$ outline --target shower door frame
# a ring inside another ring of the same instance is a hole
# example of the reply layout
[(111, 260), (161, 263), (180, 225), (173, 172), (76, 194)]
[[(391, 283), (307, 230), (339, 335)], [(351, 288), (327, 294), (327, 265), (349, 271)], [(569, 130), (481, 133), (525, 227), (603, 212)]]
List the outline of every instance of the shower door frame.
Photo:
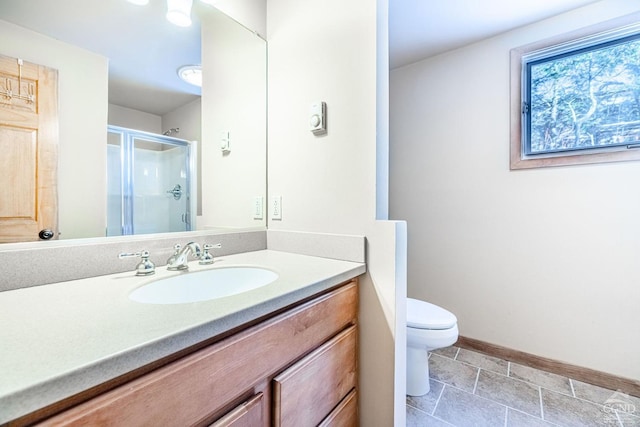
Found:
[(112, 125), (107, 125), (107, 132), (120, 135), (120, 152), (121, 172), (120, 183), (122, 208), (120, 214), (121, 235), (135, 235), (134, 222), (134, 177), (135, 155), (134, 151), (136, 139), (182, 147), (187, 149), (185, 195), (187, 199), (185, 217), (185, 230), (179, 231), (192, 231), (195, 227), (195, 218), (193, 214), (196, 210), (196, 197), (192, 196), (196, 192), (197, 174), (196, 166), (197, 150), (197, 141), (190, 141), (149, 132)]

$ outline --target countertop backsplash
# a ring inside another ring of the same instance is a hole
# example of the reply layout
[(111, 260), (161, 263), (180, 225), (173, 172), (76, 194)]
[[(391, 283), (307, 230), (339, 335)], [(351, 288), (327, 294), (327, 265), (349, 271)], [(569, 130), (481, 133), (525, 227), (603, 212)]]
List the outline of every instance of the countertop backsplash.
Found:
[(165, 265), (167, 260), (174, 252), (173, 247), (177, 243), (183, 246), (192, 240), (202, 245), (206, 243), (214, 244), (221, 243), (221, 248), (212, 250), (213, 257), (267, 249), (267, 230), (254, 230), (222, 233), (208, 231), (154, 235), (143, 235), (102, 238), (51, 241), (0, 245), (0, 291), (4, 291), (65, 281), (135, 270), (135, 266), (140, 262), (139, 258), (118, 259), (118, 254), (125, 252), (138, 252), (145, 249), (150, 252), (150, 260), (158, 267)]
[(65, 240), (0, 245), (0, 292), (4, 291), (129, 271), (133, 272), (140, 259), (136, 257), (125, 259), (119, 259), (118, 254), (125, 252), (131, 253), (146, 250), (150, 252), (150, 260), (158, 267), (166, 265), (166, 261), (173, 253), (174, 244), (184, 245), (191, 241), (195, 241), (201, 245), (221, 243), (222, 248), (211, 250), (214, 257), (267, 249), (354, 262), (364, 263), (366, 258), (366, 240), (364, 236), (261, 229), (257, 230), (240, 230), (236, 232), (205, 231), (150, 235), (121, 236), (117, 237)]

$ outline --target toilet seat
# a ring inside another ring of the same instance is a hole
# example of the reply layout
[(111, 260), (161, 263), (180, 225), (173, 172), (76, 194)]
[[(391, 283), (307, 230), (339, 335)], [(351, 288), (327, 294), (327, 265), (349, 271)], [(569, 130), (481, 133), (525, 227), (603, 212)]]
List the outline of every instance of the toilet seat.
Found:
[(424, 301), (411, 298), (407, 298), (407, 326), (411, 328), (435, 330), (443, 330), (452, 328), (456, 326), (457, 320), (456, 316), (452, 313), (436, 305)]

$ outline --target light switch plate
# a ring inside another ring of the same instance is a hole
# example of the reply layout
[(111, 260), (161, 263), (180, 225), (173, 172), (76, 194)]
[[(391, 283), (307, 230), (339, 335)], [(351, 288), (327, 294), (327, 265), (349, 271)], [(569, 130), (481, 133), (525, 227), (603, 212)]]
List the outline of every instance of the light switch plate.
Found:
[(223, 131), (220, 133), (220, 137), (221, 151), (224, 153), (229, 153), (230, 151), (230, 132), (228, 131)]
[(271, 204), (270, 202), (271, 210), (271, 219), (276, 220), (282, 220), (282, 197), (280, 196), (275, 196), (271, 198)]

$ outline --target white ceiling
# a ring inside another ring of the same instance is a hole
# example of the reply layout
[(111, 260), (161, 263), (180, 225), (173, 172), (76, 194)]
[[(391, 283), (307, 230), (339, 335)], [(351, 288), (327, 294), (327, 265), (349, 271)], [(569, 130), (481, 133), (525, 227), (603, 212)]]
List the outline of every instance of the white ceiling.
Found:
[[(169, 24), (164, 17), (166, 1), (162, 0), (151, 0), (148, 6), (135, 6), (124, 0), (0, 0), (0, 18), (103, 55), (110, 58), (110, 79), (109, 94), (111, 103), (161, 115), (189, 102), (199, 95), (199, 88), (183, 83), (177, 78), (176, 71), (180, 65), (200, 64), (200, 29), (197, 16), (209, 7), (194, 0), (194, 25), (185, 29)], [(389, 0), (389, 17), (390, 67), (394, 68), (414, 62), (596, 1), (592, 0)]]
[(165, 20), (166, 4), (165, 0), (151, 0), (147, 6), (136, 6), (124, 0), (0, 0), (0, 18), (68, 43), (81, 47), (109, 58), (109, 97), (111, 103), (159, 115), (164, 114), (197, 98), (201, 89), (183, 82), (177, 76), (177, 69), (183, 65), (200, 64), (200, 27), (197, 14), (209, 7), (195, 0), (193, 14), (193, 26), (186, 28), (177, 27)]
[(598, 0), (389, 0), (389, 22), (390, 68), (396, 68), (517, 28), (597, 1)]

